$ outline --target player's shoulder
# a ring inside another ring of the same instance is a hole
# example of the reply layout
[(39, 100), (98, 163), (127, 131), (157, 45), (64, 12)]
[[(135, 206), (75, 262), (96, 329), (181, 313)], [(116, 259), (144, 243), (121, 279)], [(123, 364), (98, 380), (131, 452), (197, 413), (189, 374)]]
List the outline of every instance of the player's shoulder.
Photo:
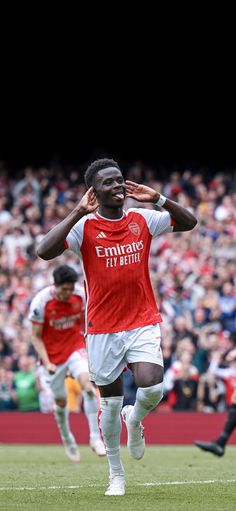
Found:
[(84, 288), (83, 286), (77, 283), (76, 282), (73, 294), (77, 296), (79, 296), (83, 298), (84, 298), (85, 295)]
[(43, 303), (43, 302), (46, 303), (49, 301), (54, 299), (54, 286), (52, 285), (48, 285), (50, 286), (45, 287), (42, 289), (33, 297), (32, 302), (35, 301)]
[(126, 214), (129, 214), (133, 212), (135, 213), (142, 214), (148, 213), (149, 214), (154, 212), (155, 211), (154, 209), (150, 209), (146, 208), (137, 207), (135, 208), (129, 208), (126, 212)]
[(138, 215), (145, 218), (145, 219), (150, 218), (151, 218), (156, 215), (158, 215), (158, 213), (160, 213), (153, 209), (139, 208), (129, 208), (126, 212), (126, 213), (128, 217), (133, 215), (134, 214), (135, 216)]
[(78, 229), (84, 226), (86, 222), (87, 223), (90, 223), (92, 221), (96, 221), (97, 219), (96, 214), (94, 213), (90, 213), (84, 216), (79, 220), (76, 223), (73, 227), (73, 229)]

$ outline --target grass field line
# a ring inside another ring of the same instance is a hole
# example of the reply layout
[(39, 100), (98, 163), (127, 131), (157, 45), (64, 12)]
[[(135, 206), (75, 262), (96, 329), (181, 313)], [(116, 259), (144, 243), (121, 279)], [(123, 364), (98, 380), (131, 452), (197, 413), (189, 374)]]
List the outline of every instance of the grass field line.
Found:
[[(235, 483), (236, 479), (225, 480), (221, 479), (213, 479), (211, 480), (200, 480), (178, 481), (156, 482), (151, 482), (132, 484), (129, 486), (158, 486), (179, 485), (203, 484), (214, 484), (219, 483), (228, 484)], [(29, 487), (25, 486), (21, 487), (0, 487), (0, 491), (8, 491), (6, 490), (15, 491), (23, 491), (28, 490), (26, 491), (53, 490), (76, 489), (86, 488), (93, 487), (102, 487), (105, 485), (97, 484), (88, 484), (84, 485), (76, 485), (54, 486), (49, 486)]]

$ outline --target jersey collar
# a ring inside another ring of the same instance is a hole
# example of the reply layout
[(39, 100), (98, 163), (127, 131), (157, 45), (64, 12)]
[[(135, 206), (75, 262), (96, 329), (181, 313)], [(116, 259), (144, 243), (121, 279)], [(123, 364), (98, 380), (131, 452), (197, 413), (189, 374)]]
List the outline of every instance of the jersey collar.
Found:
[(126, 218), (126, 213), (123, 209), (123, 214), (121, 218), (117, 219), (109, 219), (103, 216), (97, 212), (96, 211), (95, 215), (98, 219), (100, 219), (98, 218), (103, 219), (109, 222), (117, 222), (121, 221), (125, 216)]

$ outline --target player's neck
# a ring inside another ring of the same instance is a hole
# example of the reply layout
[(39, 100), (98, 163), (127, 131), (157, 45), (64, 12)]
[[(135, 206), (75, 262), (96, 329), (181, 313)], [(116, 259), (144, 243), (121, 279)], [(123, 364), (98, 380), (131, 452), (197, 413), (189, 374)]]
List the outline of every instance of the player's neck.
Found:
[(103, 217), (109, 219), (121, 219), (123, 216), (123, 208), (121, 207), (117, 208), (113, 208), (105, 206), (100, 206), (98, 210), (98, 213)]

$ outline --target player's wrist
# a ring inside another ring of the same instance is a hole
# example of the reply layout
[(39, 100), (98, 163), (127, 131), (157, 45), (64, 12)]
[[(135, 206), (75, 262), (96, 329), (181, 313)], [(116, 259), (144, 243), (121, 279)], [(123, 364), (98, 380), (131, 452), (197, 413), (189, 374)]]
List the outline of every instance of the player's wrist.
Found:
[(159, 193), (158, 195), (158, 199), (156, 200), (154, 204), (159, 207), (163, 207), (167, 199), (168, 198), (163, 195)]
[(79, 203), (79, 205), (75, 207), (72, 213), (76, 220), (78, 220), (82, 217), (86, 215), (88, 213), (85, 208), (81, 205)]

